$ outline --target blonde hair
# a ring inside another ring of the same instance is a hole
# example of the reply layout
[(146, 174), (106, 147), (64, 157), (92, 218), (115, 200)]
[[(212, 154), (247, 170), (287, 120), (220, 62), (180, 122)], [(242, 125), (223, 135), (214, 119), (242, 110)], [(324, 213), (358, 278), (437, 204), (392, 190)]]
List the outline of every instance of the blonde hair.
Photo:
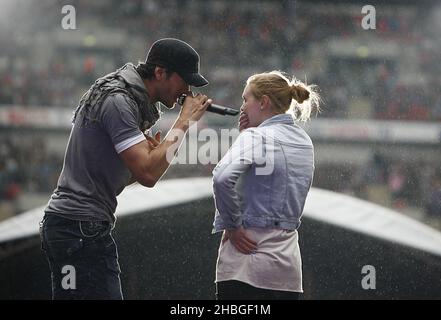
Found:
[(316, 85), (308, 85), (298, 80), (294, 76), (290, 79), (283, 73), (279, 71), (272, 71), (270, 72), (256, 74), (249, 77), (246, 83), (250, 86), (250, 90), (256, 99), (261, 100), (264, 95), (268, 96), (272, 103), (275, 112), (280, 113), (291, 113), (294, 119), (304, 122), (309, 120), (312, 112), (318, 113), (320, 110), (319, 105), (321, 100), (316, 90)]

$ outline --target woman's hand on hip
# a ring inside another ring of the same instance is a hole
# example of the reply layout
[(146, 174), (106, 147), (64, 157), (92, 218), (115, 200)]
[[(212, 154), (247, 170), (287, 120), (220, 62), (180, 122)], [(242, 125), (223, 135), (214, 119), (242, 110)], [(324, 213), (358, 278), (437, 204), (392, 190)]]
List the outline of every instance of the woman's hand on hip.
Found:
[(254, 253), (257, 249), (257, 243), (249, 238), (246, 231), (242, 226), (237, 229), (225, 230), (222, 240), (222, 244), (229, 240), (230, 240), (234, 247), (240, 252), (244, 254), (250, 254)]

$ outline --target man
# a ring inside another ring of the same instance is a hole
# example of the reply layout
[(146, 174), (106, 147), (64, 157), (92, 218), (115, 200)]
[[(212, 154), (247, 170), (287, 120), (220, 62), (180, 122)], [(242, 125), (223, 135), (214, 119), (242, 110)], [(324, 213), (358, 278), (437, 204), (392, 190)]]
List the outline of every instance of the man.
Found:
[[(192, 121), (198, 121), (212, 101), (203, 95), (192, 96), (190, 86), (200, 87), (208, 84), (207, 80), (199, 74), (199, 55), (190, 45), (180, 40), (168, 38), (156, 41), (149, 50), (146, 61), (135, 66), (129, 63), (120, 69), (97, 80), (81, 99), (74, 116), (72, 129), (66, 151), (63, 169), (56, 188), (47, 205), (40, 230), (43, 250), (47, 257), (51, 271), (53, 299), (122, 299), (117, 248), (111, 233), (115, 222), (116, 196), (121, 193), (125, 186), (136, 181), (147, 187), (153, 187), (170, 166), (169, 148), (173, 157)], [(159, 102), (171, 109), (183, 93), (188, 95), (173, 126), (165, 139), (161, 143), (159, 133), (154, 138), (144, 135), (144, 131), (151, 127), (159, 119), (159, 111), (155, 103)]]

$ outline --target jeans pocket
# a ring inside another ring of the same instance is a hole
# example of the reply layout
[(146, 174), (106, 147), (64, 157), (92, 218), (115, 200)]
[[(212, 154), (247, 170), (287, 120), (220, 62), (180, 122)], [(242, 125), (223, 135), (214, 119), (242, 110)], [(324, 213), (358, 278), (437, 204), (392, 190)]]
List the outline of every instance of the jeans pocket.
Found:
[(79, 221), (79, 228), (81, 235), (85, 238), (93, 238), (97, 236), (105, 231), (109, 228), (109, 224), (105, 222), (99, 221)]
[(83, 248), (83, 239), (79, 238), (73, 238), (75, 239), (70, 239), (56, 240), (46, 241), (46, 248), (47, 252), (54, 261), (64, 261), (68, 260)]

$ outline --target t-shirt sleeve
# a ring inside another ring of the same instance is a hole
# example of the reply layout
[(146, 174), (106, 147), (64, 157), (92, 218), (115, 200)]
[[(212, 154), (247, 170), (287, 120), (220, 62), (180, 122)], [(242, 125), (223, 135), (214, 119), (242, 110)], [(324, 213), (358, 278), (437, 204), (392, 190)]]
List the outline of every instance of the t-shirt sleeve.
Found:
[(138, 121), (139, 113), (138, 108), (134, 102), (128, 97), (123, 94), (117, 93), (119, 94), (111, 94), (104, 100), (102, 108), (102, 121), (103, 127), (110, 137), (117, 153), (120, 153), (134, 145), (144, 140), (146, 140), (142, 132), (138, 126)]

